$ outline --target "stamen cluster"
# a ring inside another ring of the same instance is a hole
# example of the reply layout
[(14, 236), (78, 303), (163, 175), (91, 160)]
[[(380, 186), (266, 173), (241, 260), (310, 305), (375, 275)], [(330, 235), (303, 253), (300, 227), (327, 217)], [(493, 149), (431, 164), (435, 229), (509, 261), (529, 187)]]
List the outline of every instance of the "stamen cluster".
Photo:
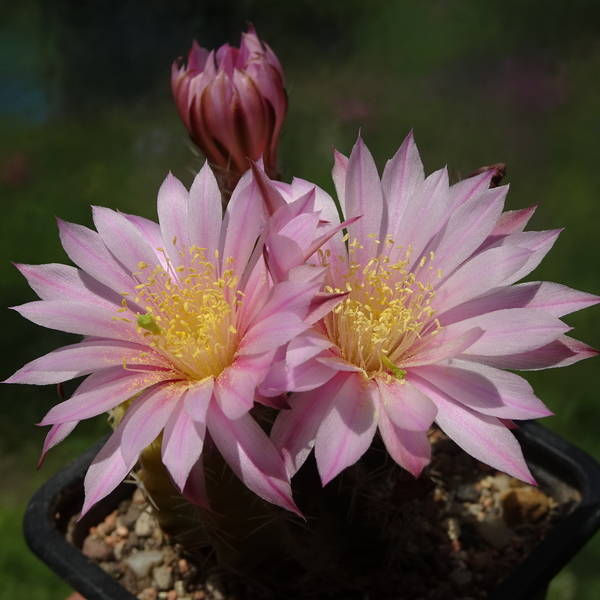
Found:
[(216, 274), (214, 265), (205, 258), (205, 249), (190, 247), (187, 264), (173, 269), (168, 261), (168, 269), (159, 265), (149, 272), (150, 266), (142, 261), (134, 277), (144, 282), (137, 285), (135, 302), (147, 308), (147, 314), (137, 318), (139, 333), (150, 339), (150, 345), (163, 355), (190, 380), (202, 380), (208, 377), (216, 377), (233, 362), (238, 343), (238, 333), (235, 327), (237, 311), (241, 303), (241, 292), (237, 291), (238, 279), (234, 274), (232, 257), (226, 260), (227, 269), (220, 276)]
[[(433, 317), (435, 312), (431, 306), (434, 295), (431, 285), (419, 282), (414, 272), (407, 271), (411, 250), (407, 250), (404, 259), (393, 263), (387, 254), (382, 253), (372, 259), (364, 266), (352, 259), (359, 242), (355, 239), (349, 246), (349, 268), (341, 277), (344, 282), (342, 288), (329, 285), (325, 291), (350, 293), (324, 320), (327, 337), (336, 344), (343, 359), (361, 368), (368, 379), (385, 371), (398, 375), (402, 360), (414, 342), (425, 335), (433, 335), (441, 328)], [(340, 268), (346, 264), (346, 257), (337, 258), (341, 261)], [(393, 245), (393, 241), (387, 239), (386, 246)], [(419, 266), (424, 267), (425, 258)], [(433, 261), (433, 252), (429, 258)]]

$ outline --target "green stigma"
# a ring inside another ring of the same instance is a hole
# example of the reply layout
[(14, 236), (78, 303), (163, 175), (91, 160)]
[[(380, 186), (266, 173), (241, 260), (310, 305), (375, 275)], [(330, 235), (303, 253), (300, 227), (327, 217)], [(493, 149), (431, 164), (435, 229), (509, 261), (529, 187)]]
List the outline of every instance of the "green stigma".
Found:
[(399, 368), (386, 356), (382, 354), (381, 359), (382, 364), (398, 379), (405, 379), (407, 372)]
[(137, 315), (137, 324), (144, 329), (156, 335), (162, 334), (162, 329), (156, 322), (153, 317), (150, 313), (147, 313), (143, 315)]

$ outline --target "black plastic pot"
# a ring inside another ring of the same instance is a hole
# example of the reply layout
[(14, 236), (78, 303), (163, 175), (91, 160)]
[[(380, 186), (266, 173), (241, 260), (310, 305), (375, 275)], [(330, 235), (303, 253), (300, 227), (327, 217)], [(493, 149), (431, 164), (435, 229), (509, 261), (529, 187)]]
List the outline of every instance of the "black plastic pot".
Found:
[[(550, 581), (573, 557), (600, 527), (600, 465), (585, 453), (535, 422), (525, 422), (516, 434), (520, 441), (529, 466), (540, 485), (551, 491), (556, 500), (577, 502), (576, 507), (551, 532), (510, 576), (489, 596), (489, 600), (544, 600)], [(133, 595), (64, 538), (69, 518), (80, 510), (83, 500), (83, 480), (86, 470), (101, 446), (102, 440), (72, 462), (41, 487), (31, 500), (25, 512), (24, 525), (25, 537), (32, 551), (69, 584), (88, 600), (136, 600)], [(94, 507), (82, 520), (73, 535), (73, 542), (81, 546), (85, 533), (91, 525), (98, 523), (131, 491), (131, 485), (123, 484), (108, 497)]]

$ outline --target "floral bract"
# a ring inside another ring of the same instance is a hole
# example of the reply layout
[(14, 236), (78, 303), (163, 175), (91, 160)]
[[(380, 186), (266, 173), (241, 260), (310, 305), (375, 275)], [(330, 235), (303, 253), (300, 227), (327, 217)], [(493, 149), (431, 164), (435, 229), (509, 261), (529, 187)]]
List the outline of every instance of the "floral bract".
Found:
[[(162, 433), (162, 459), (182, 494), (200, 504), (207, 505), (203, 484), (202, 449), (207, 435), (245, 485), (266, 500), (296, 512), (284, 463), (267, 436), (248, 412), (256, 401), (279, 407), (282, 400), (260, 396), (256, 391), (278, 348), (306, 330), (316, 307), (312, 299), (321, 287), (325, 269), (303, 269), (275, 284), (268, 273), (261, 240), (265, 222), (262, 196), (250, 173), (240, 181), (222, 218), (221, 197), (212, 171), (205, 164), (189, 191), (174, 177), (168, 176), (158, 194), (159, 223), (103, 208), (94, 208), (96, 232), (79, 225), (59, 222), (62, 245), (78, 268), (57, 264), (35, 266), (17, 265), (41, 299), (16, 308), (23, 316), (40, 325), (86, 336), (82, 342), (67, 346), (29, 363), (7, 381), (48, 385), (89, 374), (71, 398), (52, 408), (40, 424), (53, 426), (47, 438), (43, 453), (66, 437), (79, 422), (131, 401), (118, 427), (87, 472), (85, 511), (122, 481), (135, 464), (142, 450)], [(285, 225), (294, 232), (297, 216), (285, 205), (279, 213), (281, 227), (271, 226), (271, 232), (286, 240)], [(319, 225), (318, 213), (313, 219), (313, 234)]]
[[(570, 364), (597, 353), (593, 349), (565, 335), (570, 329), (559, 317), (600, 301), (598, 297), (548, 282), (514, 284), (532, 271), (552, 246), (560, 231), (523, 232), (533, 209), (502, 213), (507, 186), (488, 189), (493, 170), (450, 186), (445, 168), (426, 177), (411, 134), (379, 177), (373, 158), (360, 138), (348, 159), (337, 153), (333, 179), (345, 218), (362, 216), (320, 250), (317, 263), (327, 267), (325, 292), (347, 294), (334, 310), (276, 354), (278, 359), (262, 386), (264, 393), (275, 394), (281, 389), (296, 390), (289, 400), (292, 409), (279, 412), (271, 437), (286, 459), (290, 476), (297, 471), (313, 448), (323, 485), (359, 459), (369, 446), (377, 429), (393, 459), (416, 476), (431, 459), (427, 432), (433, 422), (475, 458), (525, 481), (533, 482), (518, 443), (510, 431), (512, 420), (537, 418), (551, 414), (524, 379), (503, 369), (539, 369)], [(294, 197), (293, 187), (287, 186), (288, 202)]]

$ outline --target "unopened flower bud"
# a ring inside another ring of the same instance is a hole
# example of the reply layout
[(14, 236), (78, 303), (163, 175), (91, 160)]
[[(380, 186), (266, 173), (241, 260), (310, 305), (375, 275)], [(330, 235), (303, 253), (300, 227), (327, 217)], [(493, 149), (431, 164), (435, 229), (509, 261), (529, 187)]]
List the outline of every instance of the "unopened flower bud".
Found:
[(216, 51), (209, 52), (194, 42), (185, 66), (179, 58), (172, 67), (172, 89), (179, 113), (194, 142), (204, 153), (215, 173), (225, 196), (229, 196), (241, 176), (249, 167), (248, 158), (257, 161), (262, 157), (265, 171), (271, 178), (277, 178), (276, 147), (287, 109), (287, 98), (281, 64), (271, 49), (258, 38), (254, 29), (251, 25), (248, 33), (243, 34), (240, 49), (225, 44)]

